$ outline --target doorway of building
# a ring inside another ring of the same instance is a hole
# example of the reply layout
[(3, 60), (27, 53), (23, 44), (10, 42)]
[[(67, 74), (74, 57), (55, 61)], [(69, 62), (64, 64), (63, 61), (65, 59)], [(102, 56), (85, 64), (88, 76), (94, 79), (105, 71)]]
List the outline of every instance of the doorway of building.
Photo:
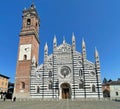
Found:
[(62, 95), (62, 99), (70, 99), (71, 98), (71, 94), (70, 85), (67, 83), (63, 83), (62, 85), (61, 83)]

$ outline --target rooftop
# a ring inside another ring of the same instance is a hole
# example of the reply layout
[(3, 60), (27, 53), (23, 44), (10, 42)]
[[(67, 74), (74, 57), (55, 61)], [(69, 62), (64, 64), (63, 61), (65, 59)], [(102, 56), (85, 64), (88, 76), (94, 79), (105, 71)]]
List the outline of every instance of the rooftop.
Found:
[(103, 83), (102, 86), (111, 85), (120, 85), (120, 81), (110, 81), (112, 82)]
[(9, 79), (10, 77), (0, 74), (0, 76), (5, 78)]

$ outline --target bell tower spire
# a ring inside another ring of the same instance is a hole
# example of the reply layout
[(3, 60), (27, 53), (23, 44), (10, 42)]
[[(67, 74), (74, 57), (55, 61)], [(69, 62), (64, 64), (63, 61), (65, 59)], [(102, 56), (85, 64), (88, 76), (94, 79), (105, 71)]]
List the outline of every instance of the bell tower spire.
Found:
[(22, 21), (23, 19), (22, 25), (22, 29), (20, 33), (20, 36), (28, 35), (32, 35), (30, 34), (34, 35), (38, 42), (39, 42), (39, 37), (38, 39), (39, 35), (37, 34), (39, 34), (40, 20), (39, 16), (38, 15), (37, 11), (34, 4), (33, 4), (29, 7), (31, 8), (25, 9), (23, 10)]
[(24, 97), (29, 98), (30, 94), (30, 77), (32, 66), (33, 63), (34, 65), (34, 66), (38, 64), (39, 45), (40, 44), (39, 37), (39, 33), (40, 19), (38, 15), (37, 11), (34, 4), (33, 4), (29, 7), (31, 8), (25, 9), (23, 10), (22, 21), (22, 28), (20, 32), (18, 52), (18, 57), (17, 61), (16, 74), (15, 81), (14, 96), (16, 96), (18, 98)]

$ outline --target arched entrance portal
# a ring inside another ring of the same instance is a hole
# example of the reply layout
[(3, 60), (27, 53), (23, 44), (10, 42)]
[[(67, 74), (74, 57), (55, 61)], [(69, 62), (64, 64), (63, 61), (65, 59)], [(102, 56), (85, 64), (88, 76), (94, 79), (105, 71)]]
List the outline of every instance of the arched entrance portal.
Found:
[(71, 97), (71, 89), (69, 84), (67, 83), (63, 83), (62, 85), (61, 83), (62, 95), (61, 93), (62, 99), (70, 99)]

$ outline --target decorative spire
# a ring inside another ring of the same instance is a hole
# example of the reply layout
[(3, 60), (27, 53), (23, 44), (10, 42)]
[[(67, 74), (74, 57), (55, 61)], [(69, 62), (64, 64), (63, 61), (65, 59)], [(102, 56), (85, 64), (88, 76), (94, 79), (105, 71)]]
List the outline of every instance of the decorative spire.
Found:
[(97, 87), (98, 95), (99, 100), (101, 97), (102, 97), (100, 93), (101, 92), (100, 87), (100, 80), (101, 82), (100, 73), (100, 67), (99, 54), (95, 46), (95, 68), (96, 78), (97, 84), (96, 84), (98, 88)]
[(86, 47), (85, 42), (83, 37), (82, 42), (82, 55), (83, 59), (86, 59)]
[(65, 44), (66, 43), (65, 38), (63, 35), (63, 44)]
[(47, 41), (44, 48), (45, 52), (48, 52), (48, 48)]
[(74, 44), (75, 40), (75, 36), (73, 31), (72, 36), (72, 41)]
[(75, 38), (74, 31), (72, 34), (72, 49), (75, 50), (76, 49)]
[(95, 58), (99, 58), (99, 54), (96, 47), (95, 48)]
[(53, 43), (55, 47), (57, 44), (56, 34), (55, 36), (54, 34), (54, 38)]
[(48, 48), (47, 41), (44, 47), (44, 62), (46, 63), (47, 62), (48, 52)]
[(86, 48), (85, 42), (83, 37), (82, 42), (82, 48)]
[(99, 61), (99, 54), (96, 47), (95, 48), (95, 60), (97, 64)]

